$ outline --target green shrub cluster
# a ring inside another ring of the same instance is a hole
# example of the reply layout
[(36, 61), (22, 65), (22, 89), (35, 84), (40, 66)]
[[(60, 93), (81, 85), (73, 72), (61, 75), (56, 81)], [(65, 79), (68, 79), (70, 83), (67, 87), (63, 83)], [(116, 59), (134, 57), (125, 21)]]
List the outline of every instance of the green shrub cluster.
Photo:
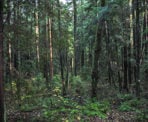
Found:
[(106, 112), (110, 110), (110, 106), (109, 102), (103, 101), (105, 102), (93, 102), (89, 101), (83, 105), (79, 105), (77, 102), (73, 102), (71, 99), (63, 98), (60, 101), (60, 106), (56, 106), (55, 108), (49, 109), (44, 109), (43, 113), (43, 117), (50, 120), (51, 121), (61, 121), (66, 120), (64, 121), (70, 122), (75, 120), (79, 121), (83, 121), (88, 117), (92, 117), (96, 116), (102, 119), (105, 119), (107, 117)]

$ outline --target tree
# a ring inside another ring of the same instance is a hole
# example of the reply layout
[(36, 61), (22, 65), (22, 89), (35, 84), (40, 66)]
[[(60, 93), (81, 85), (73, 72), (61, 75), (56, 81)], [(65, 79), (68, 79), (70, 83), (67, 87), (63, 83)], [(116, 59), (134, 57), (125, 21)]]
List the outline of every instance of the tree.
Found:
[(135, 8), (136, 16), (136, 20), (135, 24), (136, 24), (135, 30), (135, 34), (134, 47), (135, 45), (134, 50), (135, 48), (134, 52), (135, 56), (134, 54), (136, 62), (135, 67), (135, 76), (136, 90), (136, 96), (139, 97), (140, 95), (140, 58), (141, 60), (140, 53), (141, 50), (140, 47), (141, 42), (140, 37), (140, 18), (139, 20), (140, 14), (140, 9), (139, 11), (140, 5), (139, 0), (134, 0), (135, 2)]
[(53, 52), (52, 39), (52, 18), (49, 18), (48, 21), (49, 37), (49, 47), (50, 53), (49, 51), (50, 55), (49, 53), (50, 64), (49, 62), (50, 68), (49, 72), (50, 76), (50, 80), (54, 79), (53, 78)]
[[(62, 85), (62, 95), (65, 96), (66, 94), (65, 80), (64, 73), (64, 50), (61, 44), (59, 47), (59, 54), (60, 68), (61, 77)], [(61, 29), (61, 9), (60, 2), (61, 1), (57, 0), (58, 12), (58, 40), (60, 44), (62, 40)]]
[(39, 51), (39, 21), (38, 8), (38, 0), (35, 0), (35, 9), (36, 7), (35, 14), (35, 32), (36, 36), (35, 40), (36, 44), (36, 49), (37, 63), (37, 68), (39, 69), (40, 56)]
[[(92, 87), (92, 98), (97, 98), (97, 86), (99, 78), (99, 61), (98, 63), (101, 51), (101, 46), (102, 38), (104, 33), (104, 20), (103, 20), (101, 21), (97, 24), (96, 41), (96, 45), (94, 53), (94, 61), (93, 65), (92, 74), (91, 73), (92, 77), (92, 83), (91, 81)], [(105, 5), (105, 0), (101, 0), (101, 7), (104, 7)], [(102, 25), (103, 25), (103, 26), (99, 26)]]
[(3, 59), (3, 0), (0, 0), (0, 121), (3, 122), (4, 122), (4, 90), (3, 86), (4, 82), (3, 75), (4, 75), (3, 68), (4, 64)]
[(77, 35), (77, 7), (76, 0), (73, 0), (73, 4), (74, 18), (73, 16), (74, 26), (73, 24), (74, 28), (74, 33), (73, 31), (74, 39), (74, 71), (75, 77), (77, 75), (78, 65), (78, 48)]

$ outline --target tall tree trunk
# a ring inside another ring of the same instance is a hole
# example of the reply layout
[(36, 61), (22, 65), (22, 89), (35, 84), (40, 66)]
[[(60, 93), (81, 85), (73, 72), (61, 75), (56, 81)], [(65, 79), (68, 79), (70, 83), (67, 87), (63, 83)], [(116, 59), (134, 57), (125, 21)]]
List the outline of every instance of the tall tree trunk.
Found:
[(127, 56), (128, 58), (127, 51), (127, 45), (126, 43), (123, 50), (125, 51), (123, 51), (124, 61), (124, 76), (123, 89), (124, 90), (127, 92), (128, 92), (128, 76), (127, 78), (128, 74), (128, 65)]
[(133, 25), (133, 21), (132, 8), (133, 8), (132, 1), (134, 0), (129, 0), (130, 13), (129, 18), (130, 16), (130, 42), (128, 46), (128, 75), (129, 89), (132, 82), (132, 72), (133, 74), (132, 69), (131, 58), (132, 54), (133, 42), (133, 27), (132, 29)]
[(68, 50), (66, 48), (66, 74), (65, 83), (66, 95), (68, 93), (69, 87), (69, 61), (68, 54)]
[[(94, 60), (92, 74), (91, 73), (92, 79), (92, 83), (91, 81), (92, 87), (92, 92), (91, 90), (92, 94), (91, 93), (92, 97), (91, 95), (92, 98), (97, 98), (97, 86), (99, 78), (98, 74), (99, 76), (99, 65), (98, 63), (101, 51), (102, 35), (103, 37), (104, 30), (103, 32), (104, 28), (103, 30), (104, 26), (104, 20), (102, 20), (97, 26), (97, 30), (96, 41), (96, 45), (94, 53)], [(105, 5), (105, 0), (101, 0), (101, 7), (104, 7)], [(103, 26), (100, 26), (101, 25)]]
[(110, 85), (112, 84), (111, 73), (112, 72), (111, 69), (111, 62), (110, 49), (109, 45), (110, 41), (110, 37), (108, 24), (109, 23), (105, 22), (106, 36), (107, 34), (106, 39), (106, 43), (107, 57), (107, 62), (108, 76), (108, 81)]
[(74, 33), (73, 31), (74, 35), (74, 75), (76, 76), (77, 75), (78, 65), (78, 48), (77, 44), (78, 46), (77, 42), (78, 44), (77, 39), (77, 9), (76, 0), (73, 0), (73, 5), (74, 15), (74, 19), (73, 17), (74, 21)]
[(52, 42), (52, 19), (50, 18), (48, 19), (48, 23), (49, 27), (48, 25), (49, 31), (49, 47), (50, 53), (49, 51), (50, 55), (49, 53), (49, 58), (50, 62), (49, 60), (50, 64), (49, 62), (50, 68), (49, 74), (50, 76), (50, 82), (53, 78), (53, 55)]
[(133, 5), (132, 10), (132, 14), (133, 28), (133, 55), (135, 63), (134, 62), (133, 69), (133, 80), (135, 84), (136, 81), (136, 23), (135, 22), (136, 16), (135, 12), (136, 14), (135, 9), (135, 0), (132, 0), (132, 7)]
[[(21, 78), (20, 74), (21, 58), (21, 53), (20, 48), (21, 50), (20, 44), (20, 40), (19, 42), (20, 37), (19, 34), (19, 30), (16, 28), (14, 31), (14, 39), (15, 43), (13, 45), (14, 53), (14, 57), (13, 61), (14, 63), (14, 68), (19, 72), (18, 74), (20, 75), (14, 76), (16, 83), (17, 93), (16, 91), (17, 96), (18, 104), (20, 103), (20, 98), (21, 94), (20, 96), (21, 90), (21, 83), (20, 85)], [(19, 1), (15, 2), (17, 3), (13, 2), (14, 8), (17, 8), (15, 9), (14, 10), (14, 24), (19, 25), (21, 24), (21, 18), (20, 14), (21, 16), (21, 10), (20, 3)], [(17, 20), (18, 18), (18, 22)]]
[[(122, 36), (124, 39), (124, 44), (122, 56), (123, 56), (123, 71), (124, 75), (123, 90), (124, 92), (128, 92), (128, 45), (127, 41), (129, 40), (126, 39), (126, 35), (124, 30), (122, 32)], [(122, 25), (124, 28), (123, 29), (128, 29), (127, 25), (128, 27), (128, 25), (126, 21), (123, 21), (122, 24)], [(122, 10), (122, 20), (125, 20), (124, 19), (124, 10)]]
[(140, 97), (140, 46), (141, 48), (140, 44), (141, 46), (140, 35), (140, 23), (139, 19), (140, 13), (139, 6), (140, 8), (139, 4), (140, 6), (139, 0), (135, 0), (136, 4), (135, 2), (136, 7), (135, 5), (136, 9), (136, 26), (135, 30), (136, 28), (135, 33), (135, 49), (137, 50), (134, 50), (136, 54), (136, 58), (135, 56), (136, 62), (136, 74), (135, 78), (136, 86), (136, 96), (139, 97)]
[(4, 73), (3, 70), (4, 63), (3, 58), (3, 0), (0, 0), (0, 122), (4, 122), (4, 92), (3, 83), (4, 85), (3, 76)]
[(85, 54), (84, 49), (82, 49), (81, 54), (81, 66), (83, 69), (84, 66), (84, 62), (85, 64), (84, 60), (85, 62)]
[(39, 24), (38, 11), (38, 0), (35, 0), (35, 5), (36, 9), (35, 14), (35, 28), (36, 40), (35, 38), (36, 45), (36, 49), (37, 63), (36, 61), (37, 65), (37, 69), (39, 70), (40, 54), (39, 51)]
[[(83, 68), (85, 64), (85, 48), (83, 44), (81, 44), (81, 68)], [(82, 31), (80, 35), (81, 35), (82, 41), (83, 43), (85, 36), (84, 38), (85, 35), (84, 30), (85, 30), (84, 26), (84, 22), (82, 21), (81, 20), (82, 25), (81, 23), (82, 27)], [(82, 16), (84, 14), (83, 3), (84, 5), (83, 0), (81, 0), (81, 5), (80, 3), (82, 11)], [(81, 19), (81, 18), (80, 17), (80, 19)]]
[[(144, 55), (143, 58), (145, 61), (148, 60), (148, 30), (147, 32), (148, 26), (148, 10), (146, 6), (147, 6), (148, 2), (147, 0), (143, 0), (143, 6), (145, 7), (144, 14), (143, 30), (143, 34), (144, 32), (143, 37), (143, 44), (142, 48), (144, 48), (142, 50), (144, 51), (143, 54)], [(148, 69), (145, 69), (145, 82), (147, 79)]]
[[(60, 46), (59, 53), (60, 67), (61, 73), (62, 87), (62, 95), (65, 96), (66, 94), (65, 80), (64, 75), (64, 51), (63, 46), (62, 48), (60, 44), (59, 48)], [(59, 44), (61, 40), (60, 37), (61, 39), (61, 13), (59, 12), (61, 12), (60, 8), (60, 4), (59, 0), (57, 0), (58, 6), (58, 29), (59, 33), (58, 38)]]
[[(46, 80), (46, 84), (48, 88), (49, 83), (49, 79), (48, 75), (49, 71), (49, 67), (47, 66), (49, 66), (48, 61), (48, 44), (49, 34), (48, 36), (49, 33), (48, 26), (49, 28), (48, 23), (48, 17), (46, 12), (45, 23), (45, 37), (44, 48), (43, 53), (44, 51), (43, 56), (43, 62), (44, 60), (43, 65), (44, 65), (43, 72), (43, 73)], [(46, 11), (47, 13), (47, 10)]]
[(117, 68), (118, 66), (117, 71), (117, 76), (118, 80), (119, 92), (123, 91), (122, 90), (122, 83), (121, 72), (121, 68), (119, 67), (121, 67), (119, 63), (120, 63), (119, 52), (119, 48), (117, 44), (117, 40), (115, 40), (116, 45), (115, 48), (117, 56)]
[[(12, 56), (12, 52), (11, 54), (12, 50), (12, 47), (11, 42), (12, 44), (11, 40), (10, 29), (8, 31), (8, 38), (6, 44), (6, 48), (5, 49), (6, 55), (8, 58), (6, 61), (5, 66), (6, 64), (5, 68), (6, 70), (5, 71), (6, 75), (5, 73), (5, 78), (4, 78), (6, 83), (7, 80), (10, 84), (11, 86), (11, 72), (10, 74), (11, 70), (12, 65), (11, 67), (12, 62), (11, 64)], [(9, 11), (11, 11), (10, 8), (10, 0), (7, 0), (7, 17), (6, 21), (9, 27), (10, 25), (11, 12)]]

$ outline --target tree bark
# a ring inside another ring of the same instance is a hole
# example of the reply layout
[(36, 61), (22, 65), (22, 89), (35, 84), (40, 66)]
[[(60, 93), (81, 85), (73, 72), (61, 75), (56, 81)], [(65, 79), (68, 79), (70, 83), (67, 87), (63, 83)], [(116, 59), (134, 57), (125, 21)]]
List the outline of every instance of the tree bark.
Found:
[[(62, 95), (65, 96), (66, 94), (65, 77), (64, 79), (64, 51), (63, 47), (60, 46), (62, 45), (59, 46), (60, 50), (59, 48), (59, 53), (60, 67), (61, 74), (62, 88)], [(60, 40), (61, 36), (61, 17), (60, 4), (59, 0), (57, 0), (58, 6), (58, 30), (59, 32), (58, 37), (59, 45), (61, 40), (61, 38)]]
[(107, 57), (107, 62), (108, 76), (108, 81), (111, 86), (112, 82), (112, 79), (111, 76), (112, 78), (111, 74), (112, 70), (111, 72), (111, 62), (110, 49), (109, 45), (110, 41), (110, 36), (108, 24), (109, 23), (105, 22), (106, 36), (107, 34), (106, 39), (106, 43)]
[[(36, 45), (36, 49), (37, 63), (36, 61), (37, 65), (37, 69), (39, 70), (40, 54), (39, 51), (39, 21), (38, 12), (36, 9), (35, 14), (35, 32), (36, 36), (35, 39)], [(35, 0), (35, 6), (37, 10), (38, 8), (38, 0)]]
[(49, 60), (50, 64), (49, 62), (50, 68), (49, 72), (50, 78), (50, 82), (53, 78), (53, 55), (52, 42), (52, 20), (53, 19), (49, 18), (48, 23), (49, 27), (48, 25), (49, 29), (49, 47), (50, 53), (49, 51), (50, 55), (49, 53), (49, 59), (50, 61)]
[(0, 122), (4, 122), (4, 90), (3, 86), (4, 82), (3, 79), (4, 75), (3, 77), (4, 72), (3, 69), (4, 64), (3, 57), (3, 0), (0, 0)]
[[(144, 49), (142, 49), (144, 52), (143, 51), (144, 55), (143, 53), (144, 57), (143, 55), (143, 60), (146, 60), (144, 61), (148, 60), (148, 31), (146, 32), (147, 27), (148, 29), (148, 10), (146, 6), (147, 6), (148, 2), (148, 1), (144, 0), (143, 1), (143, 6), (145, 7), (144, 14), (143, 27), (143, 34), (144, 32), (143, 37), (143, 43), (142, 48)], [(145, 82), (147, 79), (148, 69), (145, 69), (145, 77), (144, 75), (145, 78)]]
[(136, 48), (135, 46), (136, 50), (135, 49), (136, 53), (136, 58), (135, 56), (136, 62), (136, 75), (135, 79), (136, 85), (136, 96), (139, 97), (140, 97), (140, 46), (141, 48), (140, 43), (141, 45), (140, 36), (140, 20), (139, 19), (140, 13), (139, 6), (140, 8), (139, 4), (139, 0), (136, 0), (136, 28), (135, 32), (136, 32), (135, 44)]
[[(99, 61), (98, 63), (101, 51), (102, 36), (104, 32), (104, 20), (103, 20), (96, 26), (98, 26), (97, 30), (96, 41), (96, 45), (94, 53), (94, 60), (92, 74), (91, 73), (92, 80), (91, 85), (92, 83), (92, 88), (91, 95), (92, 99), (97, 98), (97, 86), (99, 78)], [(104, 7), (105, 5), (105, 0), (101, 0), (101, 7)]]
[(127, 51), (127, 45), (126, 43), (123, 50), (125, 51), (123, 51), (124, 61), (124, 76), (123, 89), (124, 90), (127, 92), (128, 92), (128, 76), (127, 78), (128, 74), (128, 65), (127, 56), (128, 58)]
[(73, 0), (73, 6), (74, 14), (73, 18), (74, 24), (74, 33), (73, 31), (74, 39), (74, 75), (77, 76), (78, 64), (78, 48), (77, 44), (78, 46), (77, 37), (77, 7), (76, 0)]

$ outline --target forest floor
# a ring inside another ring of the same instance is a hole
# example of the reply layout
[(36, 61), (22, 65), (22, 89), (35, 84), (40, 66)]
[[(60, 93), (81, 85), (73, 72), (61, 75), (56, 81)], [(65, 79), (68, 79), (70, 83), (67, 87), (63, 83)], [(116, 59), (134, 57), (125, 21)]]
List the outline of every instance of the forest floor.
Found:
[[(126, 122), (137, 121), (141, 121), (139, 120), (135, 120), (136, 116), (137, 116), (135, 112), (121, 112), (116, 109), (112, 109), (111, 112), (107, 113), (108, 115), (106, 119), (102, 119), (96, 116), (94, 117), (89, 117), (85, 116), (83, 121), (88, 122), (109, 122), (107, 121), (114, 122)], [(37, 120), (33, 122), (44, 122), (45, 120), (40, 119), (41, 114), (41, 110), (33, 110), (31, 111), (26, 112), (18, 111), (12, 111), (8, 113), (8, 122), (32, 122), (34, 119), (35, 117), (36, 119)], [(73, 122), (81, 122), (81, 120), (77, 120), (77, 119)], [(143, 120), (142, 122), (147, 122), (147, 120)], [(48, 122), (48, 120), (45, 121)], [(58, 119), (57, 122), (59, 122)], [(64, 121), (67, 122), (69, 121)], [(51, 122), (50, 120), (49, 122)]]
[[(143, 114), (139, 113), (140, 114), (139, 117), (141, 117), (140, 120), (137, 120), (137, 112), (132, 110), (128, 110), (128, 108), (125, 104), (125, 111), (121, 111), (119, 110), (120, 104), (120, 100), (113, 100), (113, 102), (109, 111), (107, 112), (106, 113), (107, 117), (104, 119), (102, 119), (98, 116), (88, 116), (84, 115), (83, 117), (83, 121), (86, 122), (111, 122), (109, 121), (116, 122), (128, 122), (137, 121), (148, 122), (148, 118), (144, 119), (146, 118), (143, 119), (143, 116), (146, 116), (147, 118), (148, 113)], [(7, 112), (8, 118), (8, 122), (56, 122), (56, 121), (51, 121), (47, 119), (43, 119), (42, 117), (42, 113), (44, 108), (38, 108), (27, 110), (12, 110), (8, 108)], [(140, 112), (143, 111), (148, 108), (148, 105), (145, 101), (145, 103), (137, 109), (141, 109)], [(72, 121), (65, 121), (67, 120), (59, 121), (57, 120), (57, 122), (82, 122), (80, 121), (82, 120), (76, 119)], [(68, 116), (63, 114), (69, 114), (67, 113), (61, 113), (61, 116)], [(141, 119), (142, 117), (142, 121)], [(56, 108), (55, 109), (56, 111)]]
[[(98, 99), (103, 103), (102, 108), (97, 109), (97, 108), (96, 104), (90, 103), (87, 105), (86, 104), (88, 100), (88, 97), (83, 97), (86, 95), (79, 94), (79, 96), (75, 97), (70, 96), (68, 99), (64, 98), (60, 95), (55, 97), (55, 101), (53, 100), (54, 103), (51, 103), (49, 96), (39, 95), (40, 99), (35, 101), (34, 97), (32, 97), (32, 95), (30, 100), (26, 101), (20, 105), (17, 101), (14, 100), (14, 97), (6, 92), (6, 97), (7, 97), (6, 101), (7, 111), (7, 121), (10, 122), (130, 122), (134, 121), (141, 122), (147, 122), (148, 120), (148, 110), (147, 93), (143, 93), (140, 100), (139, 100), (135, 97), (129, 94), (117, 94), (117, 92), (115, 89), (107, 88), (111, 91), (107, 91), (106, 89), (107, 85), (97, 89), (102, 92), (101, 93)], [(105, 109), (105, 116), (102, 120), (102, 118), (98, 116), (104, 116), (104, 114), (100, 113), (99, 109)], [(107, 101), (109, 104), (109, 108), (103, 108), (107, 106), (107, 104), (103, 101)], [(84, 113), (82, 109), (83, 105), (87, 106), (84, 110)], [(45, 97), (47, 97), (47, 102), (49, 103), (43, 103), (46, 101)], [(32, 107), (32, 104), (36, 104), (35, 107)], [(79, 109), (75, 109), (78, 107), (77, 106), (82, 108)], [(89, 107), (89, 104), (93, 105)], [(52, 97), (54, 96), (52, 92)], [(72, 113), (72, 115), (68, 114)], [(27, 102), (28, 104), (25, 103)]]

